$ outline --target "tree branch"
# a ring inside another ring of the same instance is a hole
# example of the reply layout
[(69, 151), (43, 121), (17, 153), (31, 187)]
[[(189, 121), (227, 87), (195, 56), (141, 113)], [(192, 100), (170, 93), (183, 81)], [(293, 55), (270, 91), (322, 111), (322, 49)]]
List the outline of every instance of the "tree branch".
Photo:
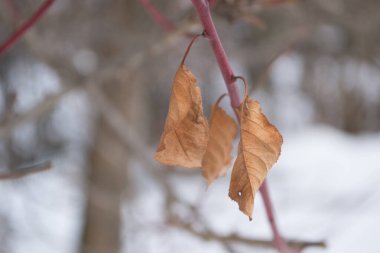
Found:
[(15, 127), (23, 123), (32, 121), (39, 118), (47, 112), (49, 112), (56, 104), (60, 99), (70, 91), (71, 91), (72, 87), (69, 87), (57, 93), (49, 96), (42, 102), (35, 107), (31, 109), (25, 113), (20, 115), (14, 116), (6, 121), (0, 122), (0, 139), (3, 139), (9, 136)]
[[(231, 101), (231, 106), (236, 109), (241, 103), (236, 86), (235, 81), (235, 76), (232, 69), (217, 32), (211, 15), (210, 8), (208, 0), (191, 0), (198, 14), (205, 31), (206, 37), (208, 37), (210, 43), (227, 87), (228, 91)], [(279, 252), (284, 253), (288, 253), (293, 252), (286, 244), (277, 228), (273, 213), (273, 208), (268, 191), (266, 180), (259, 189), (263, 197), (263, 198), (268, 219), (269, 220), (274, 237), (275, 245)]]
[(17, 42), (24, 34), (26, 32), (44, 15), (54, 1), (55, 0), (46, 0), (26, 22), (22, 25), (7, 39), (0, 45), (0, 55), (3, 53)]
[(16, 179), (35, 173), (48, 170), (51, 168), (51, 163), (50, 161), (39, 164), (33, 165), (28, 167), (22, 168), (17, 169), (8, 173), (0, 174), (0, 180), (15, 179)]
[(238, 91), (235, 86), (235, 81), (233, 72), (226, 54), (216, 30), (215, 26), (212, 19), (209, 6), (208, 1), (200, 0), (191, 0), (200, 18), (202, 24), (204, 28), (205, 35), (209, 40), (210, 44), (212, 48), (220, 69), (227, 87), (229, 95), (231, 99), (231, 103), (232, 107), (237, 108), (240, 104), (240, 99), (238, 93)]
[[(185, 223), (179, 219), (170, 221), (170, 224), (177, 227), (187, 231), (196, 236), (203, 239), (203, 240), (208, 241), (213, 240), (229, 244), (234, 243), (244, 244), (250, 246), (266, 248), (276, 248), (275, 244), (270, 240), (264, 240), (247, 238), (236, 234), (224, 235), (219, 235), (210, 230), (205, 230), (201, 231), (196, 229), (189, 223)], [(286, 243), (300, 251), (308, 247), (318, 247), (325, 248), (326, 246), (323, 241), (314, 241), (316, 242), (308, 241), (299, 241), (291, 240)]]
[(293, 248), (289, 248), (288, 246), (281, 236), (281, 235), (277, 227), (274, 215), (274, 212), (269, 193), (267, 182), (265, 179), (264, 181), (260, 188), (260, 192), (262, 195), (265, 208), (268, 220), (273, 234), (274, 240), (274, 242), (278, 251), (282, 253), (292, 253), (299, 252), (299, 250)]
[(166, 32), (170, 32), (174, 30), (175, 29), (175, 25), (164, 16), (155, 6), (150, 0), (138, 0), (139, 2), (150, 15), (157, 24), (163, 28)]

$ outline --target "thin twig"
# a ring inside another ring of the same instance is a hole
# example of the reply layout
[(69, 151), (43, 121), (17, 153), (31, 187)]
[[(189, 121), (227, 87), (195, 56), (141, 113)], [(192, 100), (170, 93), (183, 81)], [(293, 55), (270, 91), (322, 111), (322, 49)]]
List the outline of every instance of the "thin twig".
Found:
[(260, 188), (260, 192), (262, 196), (267, 216), (273, 234), (274, 240), (274, 242), (278, 251), (282, 253), (284, 253), (299, 252), (295, 249), (293, 249), (289, 248), (284, 239), (282, 238), (280, 233), (277, 227), (274, 215), (274, 209), (272, 205), (268, 187), (267, 182), (267, 180), (264, 180), (264, 181)]
[(0, 45), (0, 55), (3, 53), (17, 42), (24, 34), (26, 32), (44, 15), (54, 1), (55, 0), (46, 0), (27, 21), (23, 24), (7, 39)]
[[(196, 230), (190, 223), (186, 223), (178, 219), (176, 220), (171, 220), (170, 223), (172, 225), (185, 230), (196, 236), (201, 238), (206, 241), (213, 240), (226, 243), (238, 243), (247, 245), (251, 246), (267, 248), (276, 248), (272, 240), (264, 240), (247, 238), (236, 234), (224, 235), (219, 235), (210, 230)], [(326, 246), (323, 241), (314, 241), (316, 242), (308, 241), (297, 241), (291, 240), (286, 243), (297, 249), (301, 250), (307, 247), (318, 247), (325, 248)]]
[(48, 96), (46, 99), (35, 107), (31, 109), (27, 112), (21, 115), (13, 116), (10, 120), (5, 121), (3, 125), (0, 125), (0, 139), (4, 139), (4, 138), (8, 137), (15, 127), (22, 123), (30, 122), (39, 118), (47, 112), (49, 112), (63, 96), (67, 94), (73, 88), (69, 87), (53, 95)]
[(162, 14), (155, 6), (150, 0), (138, 0), (139, 2), (150, 15), (157, 24), (163, 28), (166, 32), (170, 32), (174, 30), (175, 29), (175, 25)]
[(0, 180), (17, 179), (32, 174), (39, 172), (45, 171), (50, 169), (51, 167), (52, 166), (50, 161), (49, 161), (42, 163), (26, 167), (22, 168), (19, 168), (13, 171), (7, 173), (1, 174), (0, 175)]
[(185, 62), (185, 60), (186, 60), (191, 48), (192, 48), (192, 46), (197, 39), (201, 36), (203, 36), (203, 34), (198, 34), (194, 36), (188, 46), (182, 59), (181, 64), (182, 66)]

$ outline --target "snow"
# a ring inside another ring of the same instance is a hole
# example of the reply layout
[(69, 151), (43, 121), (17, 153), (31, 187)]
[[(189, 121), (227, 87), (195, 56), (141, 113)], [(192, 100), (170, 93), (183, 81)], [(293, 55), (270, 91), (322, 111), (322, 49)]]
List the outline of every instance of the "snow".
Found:
[(56, 93), (59, 89), (61, 85), (58, 75), (48, 66), (33, 59), (26, 58), (22, 61), (15, 61), (15, 62), (10, 70), (8, 81), (11, 89), (17, 93), (17, 102), (14, 109), (16, 113), (24, 113), (35, 106), (48, 95)]
[[(380, 246), (380, 241), (376, 239), (380, 233), (380, 189), (377, 184), (380, 180), (380, 134), (371, 134), (356, 136), (349, 135), (326, 126), (313, 126), (297, 132), (284, 132), (284, 144), (280, 160), (271, 171), (269, 177), (269, 185), (275, 207), (280, 229), (286, 238), (304, 240), (325, 240), (329, 248), (325, 249), (311, 248), (303, 251), (307, 253), (328, 252), (334, 253), (375, 252)], [(172, 178), (178, 196), (192, 203), (200, 199), (201, 213), (207, 225), (218, 234), (224, 235), (235, 233), (254, 238), (271, 238), (271, 234), (264, 210), (261, 197), (257, 196), (255, 203), (254, 219), (251, 223), (238, 209), (237, 204), (229, 199), (227, 195), (228, 191), (229, 175), (220, 179), (206, 191), (202, 177), (198, 176), (176, 176)], [(221, 248), (215, 248), (210, 246), (209, 242), (195, 241), (185, 247), (179, 247), (179, 241), (186, 241), (182, 237), (192, 238), (192, 236), (177, 232), (184, 235), (171, 237), (171, 229), (156, 233), (144, 234), (144, 238), (149, 238), (153, 241), (170, 244), (174, 251), (189, 252), (221, 252)], [(154, 207), (148, 204), (151, 199), (144, 204), (139, 204), (139, 208), (150, 210)], [(144, 194), (151, 196), (157, 190), (152, 189)], [(156, 249), (148, 252), (170, 252), (165, 250), (160, 251)], [(249, 248), (243, 247), (241, 252), (249, 252)], [(127, 239), (127, 243), (135, 243)]]

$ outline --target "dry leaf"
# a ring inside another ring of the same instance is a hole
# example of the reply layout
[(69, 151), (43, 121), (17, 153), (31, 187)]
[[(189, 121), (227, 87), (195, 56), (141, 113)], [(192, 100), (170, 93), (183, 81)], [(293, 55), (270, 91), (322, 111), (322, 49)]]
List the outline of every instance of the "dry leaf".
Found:
[(206, 180), (209, 185), (216, 179), (220, 176), (224, 176), (231, 162), (231, 157), (232, 143), (236, 135), (237, 131), (237, 126), (234, 120), (218, 105), (219, 99), (217, 103), (213, 106), (212, 111), (210, 122), (210, 126), (209, 139), (205, 155), (204, 156), (202, 162), (203, 175)]
[(242, 104), (240, 120), (241, 127), (240, 131), (241, 137), (239, 145), (238, 155), (233, 168), (230, 185), (229, 194), (230, 198), (238, 203), (239, 209), (251, 219), (255, 194), (259, 189), (265, 178), (269, 170), (278, 159), (280, 153), (283, 140), (281, 135), (277, 129), (270, 123), (262, 112), (259, 103), (246, 98), (246, 102)]
[(197, 85), (196, 78), (184, 64), (181, 64), (177, 72), (173, 82), (171, 98), (170, 99), (169, 110), (165, 124), (164, 130), (157, 150), (155, 155), (155, 159), (164, 164), (169, 165), (176, 165), (191, 168), (200, 167), (203, 156), (206, 150), (208, 138), (208, 124), (203, 112), (201, 94), (200, 89)]

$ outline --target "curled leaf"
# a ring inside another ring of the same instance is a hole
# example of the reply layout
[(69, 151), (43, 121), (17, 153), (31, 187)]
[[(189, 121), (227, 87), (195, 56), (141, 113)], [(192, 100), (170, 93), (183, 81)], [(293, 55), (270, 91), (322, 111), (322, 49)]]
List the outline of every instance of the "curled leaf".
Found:
[(216, 179), (220, 176), (224, 176), (228, 168), (231, 163), (231, 156), (232, 144), (237, 132), (237, 126), (235, 122), (218, 104), (223, 97), (222, 96), (212, 108), (212, 112), (211, 116), (210, 123), (209, 139), (206, 151), (202, 161), (202, 165), (203, 173), (202, 173), (208, 184), (210, 184)]
[(191, 168), (200, 167), (203, 156), (206, 150), (208, 137), (208, 123), (203, 113), (201, 93), (195, 77), (185, 65), (181, 64), (177, 72), (173, 82), (172, 90), (169, 107), (169, 110), (160, 142), (155, 155), (155, 159), (164, 164), (169, 165), (176, 165)]
[(237, 159), (234, 164), (231, 179), (229, 193), (230, 198), (238, 203), (239, 209), (251, 219), (255, 194), (259, 189), (265, 178), (269, 170), (278, 159), (280, 153), (283, 140), (281, 135), (275, 126), (270, 123), (262, 112), (258, 102), (247, 98), (241, 106), (240, 126), (240, 140)]

